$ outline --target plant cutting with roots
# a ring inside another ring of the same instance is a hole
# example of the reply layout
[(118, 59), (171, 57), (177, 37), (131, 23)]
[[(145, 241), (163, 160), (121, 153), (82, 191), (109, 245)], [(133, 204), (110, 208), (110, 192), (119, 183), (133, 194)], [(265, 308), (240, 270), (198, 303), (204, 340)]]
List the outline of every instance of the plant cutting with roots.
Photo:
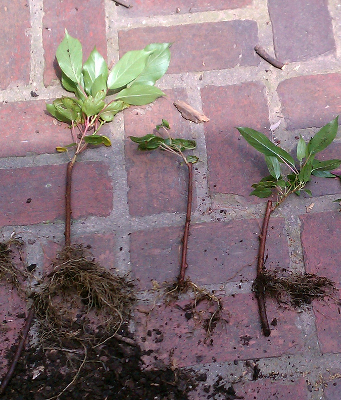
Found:
[[(338, 168), (341, 163), (341, 159), (333, 159), (321, 161), (316, 158), (317, 154), (328, 147), (336, 137), (338, 129), (338, 116), (333, 120), (324, 126), (307, 143), (301, 136), (298, 142), (296, 153), (297, 161), (286, 151), (272, 142), (262, 133), (246, 127), (238, 127), (239, 132), (250, 145), (265, 156), (265, 159), (270, 175), (263, 178), (259, 182), (252, 185), (254, 189), (250, 194), (262, 198), (270, 197), (274, 192), (277, 197), (275, 204), (270, 200), (268, 200), (261, 230), (257, 263), (257, 275), (253, 285), (253, 289), (257, 299), (262, 329), (264, 336), (270, 336), (271, 332), (267, 316), (265, 300), (267, 296), (272, 296), (282, 303), (290, 304), (295, 307), (310, 304), (313, 299), (320, 299), (327, 295), (331, 295), (334, 289), (334, 285), (332, 281), (324, 277), (319, 277), (314, 274), (307, 274), (288, 273), (283, 278), (278, 271), (267, 271), (265, 267), (265, 247), (269, 221), (271, 214), (292, 194), (299, 195), (302, 190), (311, 196), (310, 190), (306, 188), (307, 183), (311, 180), (311, 176), (330, 178), (336, 178), (332, 171)], [(283, 177), (281, 170), (281, 163), (290, 173)]]
[(71, 199), (73, 170), (78, 156), (90, 146), (106, 145), (111, 146), (110, 138), (99, 133), (103, 125), (112, 121), (119, 112), (131, 106), (139, 106), (151, 103), (165, 94), (155, 84), (167, 71), (170, 60), (170, 43), (153, 43), (140, 50), (129, 51), (109, 70), (105, 60), (95, 47), (83, 65), (82, 45), (79, 40), (72, 37), (65, 29), (65, 35), (56, 52), (56, 57), (61, 73), (61, 84), (66, 91), (73, 93), (74, 97), (62, 96), (46, 106), (48, 112), (57, 120), (69, 125), (72, 140), (70, 144), (56, 148), (57, 152), (66, 153), (71, 156), (66, 168), (65, 211), (65, 246), (52, 264), (53, 270), (42, 279), (39, 289), (29, 296), (34, 300), (22, 334), (22, 340), (6, 377), (2, 383), (1, 392), (3, 392), (12, 375), (17, 361), (24, 346), (24, 342), (35, 314), (38, 316), (43, 332), (80, 340), (85, 343), (97, 341), (94, 334), (79, 339), (78, 334), (86, 331), (85, 326), (71, 323), (76, 319), (71, 306), (85, 308), (86, 315), (93, 309), (98, 310), (92, 317), (102, 314), (97, 323), (88, 326), (94, 331), (104, 330), (99, 340), (116, 334), (123, 321), (129, 318), (131, 306), (135, 298), (133, 291), (133, 284), (125, 277), (114, 275), (94, 261), (93, 256), (81, 245), (71, 245), (71, 224), (72, 216)]
[(156, 127), (157, 134), (148, 134), (142, 137), (129, 136), (131, 140), (138, 144), (138, 149), (144, 151), (150, 151), (158, 149), (162, 151), (170, 153), (176, 156), (186, 165), (188, 173), (187, 201), (185, 225), (182, 240), (181, 249), (180, 270), (174, 283), (167, 287), (167, 295), (171, 298), (177, 298), (179, 294), (187, 292), (190, 288), (195, 294), (194, 304), (188, 304), (184, 310), (189, 315), (194, 315), (198, 304), (203, 301), (208, 301), (210, 305), (214, 306), (214, 311), (210, 313), (210, 317), (203, 321), (204, 327), (208, 333), (212, 332), (220, 318), (220, 314), (222, 310), (222, 305), (220, 299), (213, 294), (203, 288), (199, 287), (186, 276), (188, 265), (187, 261), (188, 243), (192, 211), (193, 193), (193, 165), (199, 161), (198, 157), (194, 155), (185, 156), (184, 151), (193, 150), (197, 147), (195, 140), (191, 140), (171, 137), (169, 134), (170, 127), (168, 121), (164, 120)]

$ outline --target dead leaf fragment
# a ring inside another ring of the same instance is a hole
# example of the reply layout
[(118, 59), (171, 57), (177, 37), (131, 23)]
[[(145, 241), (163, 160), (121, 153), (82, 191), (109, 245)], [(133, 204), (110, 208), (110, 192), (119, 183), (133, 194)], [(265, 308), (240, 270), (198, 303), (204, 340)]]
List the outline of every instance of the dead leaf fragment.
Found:
[(306, 212), (309, 213), (311, 211), (315, 204), (313, 203), (312, 203), (308, 206), (306, 206)]
[(183, 118), (184, 118), (193, 122), (197, 123), (208, 122), (209, 118), (203, 114), (193, 108), (189, 105), (183, 101), (178, 101), (174, 102), (174, 105), (181, 114)]

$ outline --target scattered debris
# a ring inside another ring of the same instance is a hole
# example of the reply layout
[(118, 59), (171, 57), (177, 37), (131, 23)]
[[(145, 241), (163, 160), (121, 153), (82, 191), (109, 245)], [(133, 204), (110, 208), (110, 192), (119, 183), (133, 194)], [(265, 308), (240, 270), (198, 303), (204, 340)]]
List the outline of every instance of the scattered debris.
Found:
[(268, 54), (264, 48), (259, 45), (256, 45), (254, 48), (255, 52), (262, 58), (270, 64), (279, 69), (281, 69), (283, 68), (285, 64), (278, 60)]
[(193, 108), (189, 105), (183, 101), (177, 101), (173, 103), (174, 105), (181, 114), (183, 118), (191, 121), (197, 123), (208, 122), (209, 118), (203, 114)]
[(313, 208), (315, 204), (316, 203), (312, 203), (308, 206), (306, 206), (306, 212), (309, 213)]
[(118, 5), (120, 5), (126, 8), (132, 8), (133, 6), (129, 4), (122, 0), (114, 0), (114, 1), (118, 7)]

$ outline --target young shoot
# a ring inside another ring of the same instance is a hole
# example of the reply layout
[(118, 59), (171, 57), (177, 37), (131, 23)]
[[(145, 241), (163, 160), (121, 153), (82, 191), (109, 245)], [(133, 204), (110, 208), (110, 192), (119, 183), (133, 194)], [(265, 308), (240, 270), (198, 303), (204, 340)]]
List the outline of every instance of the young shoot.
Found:
[[(267, 295), (269, 295), (269, 282), (270, 276), (265, 267), (265, 246), (269, 221), (271, 214), (289, 195), (294, 194), (299, 195), (302, 190), (311, 195), (310, 190), (305, 188), (307, 183), (311, 180), (311, 175), (322, 177), (335, 177), (332, 171), (339, 167), (341, 163), (341, 159), (333, 159), (322, 161), (315, 158), (317, 154), (328, 147), (336, 137), (338, 128), (338, 116), (333, 120), (324, 126), (307, 143), (301, 136), (297, 145), (296, 154), (297, 161), (286, 151), (273, 143), (262, 133), (249, 128), (241, 127), (237, 128), (241, 134), (250, 145), (265, 156), (265, 160), (270, 174), (251, 186), (255, 189), (250, 193), (260, 198), (266, 198), (271, 196), (274, 191), (277, 195), (277, 199), (274, 207), (271, 200), (268, 200), (261, 231), (259, 245), (257, 263), (257, 276), (254, 282), (253, 289), (256, 295), (263, 334), (268, 337), (271, 333), (267, 315), (265, 301)], [(281, 164), (287, 167), (290, 173), (284, 176), (281, 170)], [(278, 278), (279, 286), (283, 287), (283, 279)], [(308, 275), (303, 275), (303, 281), (309, 279)], [(273, 276), (271, 276), (272, 281), (274, 282)]]

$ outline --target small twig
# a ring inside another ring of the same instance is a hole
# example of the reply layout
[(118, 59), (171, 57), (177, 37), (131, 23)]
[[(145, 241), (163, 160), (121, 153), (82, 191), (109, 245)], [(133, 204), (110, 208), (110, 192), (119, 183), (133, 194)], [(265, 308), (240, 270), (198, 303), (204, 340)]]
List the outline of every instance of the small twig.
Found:
[(269, 221), (272, 210), (272, 201), (268, 199), (266, 210), (264, 217), (263, 222), (260, 238), (257, 267), (257, 286), (256, 297), (257, 299), (261, 324), (264, 336), (270, 336), (271, 332), (267, 316), (265, 301), (265, 295), (264, 284), (262, 281), (262, 275), (265, 269), (264, 264), (264, 260), (265, 246), (266, 240)]
[(30, 310), (24, 326), (23, 327), (20, 341), (13, 359), (9, 369), (6, 375), (2, 381), (0, 389), (0, 395), (3, 394), (7, 387), (12, 377), (19, 359), (21, 355), (24, 348), (25, 342), (33, 320), (35, 312), (34, 310), (34, 306), (32, 306)]
[(281, 69), (283, 68), (285, 64), (269, 55), (264, 48), (259, 45), (256, 45), (254, 48), (255, 52), (262, 58), (270, 64), (279, 69)]
[(189, 235), (189, 231), (191, 219), (192, 200), (193, 194), (193, 167), (192, 163), (187, 163), (188, 171), (188, 191), (187, 204), (186, 219), (183, 238), (182, 242), (181, 263), (180, 270), (178, 278), (178, 284), (180, 288), (184, 286), (185, 276), (186, 270), (188, 266), (187, 261), (188, 241)]
[(132, 5), (130, 5), (124, 1), (123, 0), (119, 0), (118, 2), (118, 0), (114, 0), (114, 2), (118, 5), (120, 5), (126, 8), (132, 8)]

